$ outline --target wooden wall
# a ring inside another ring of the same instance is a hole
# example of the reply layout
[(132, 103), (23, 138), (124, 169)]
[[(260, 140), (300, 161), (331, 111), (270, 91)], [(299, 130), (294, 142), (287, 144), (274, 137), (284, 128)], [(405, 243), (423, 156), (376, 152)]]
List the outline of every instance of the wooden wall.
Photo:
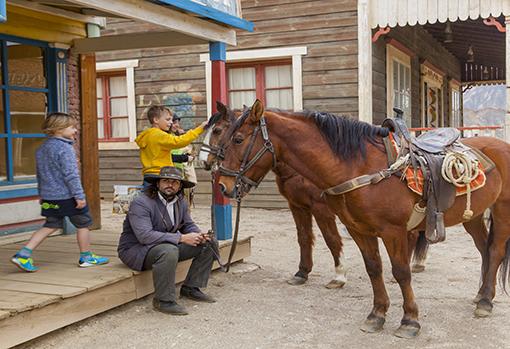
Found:
[[(358, 113), (357, 82), (357, 0), (294, 1), (290, 0), (242, 0), (242, 17), (255, 23), (254, 33), (238, 32), (238, 46), (226, 48), (230, 50), (255, 49), (290, 46), (306, 46), (309, 52), (303, 59), (303, 105), (305, 109), (336, 113), (357, 117)], [(148, 124), (144, 117), (144, 111), (152, 104), (166, 104), (183, 116), (182, 124), (188, 128), (206, 118), (205, 64), (199, 62), (199, 54), (208, 51), (208, 46), (201, 45), (97, 54), (97, 61), (124, 59), (139, 59), (139, 67), (135, 69), (135, 83), (137, 110), (137, 128), (140, 132)], [(101, 151), (100, 166), (101, 189), (103, 197), (107, 197), (112, 184), (141, 180), (137, 151)], [(273, 173), (246, 199), (246, 206), (272, 208), (287, 207), (287, 203), (277, 191)], [(197, 203), (210, 204), (210, 174), (198, 169), (199, 182), (196, 198)], [(117, 20), (109, 23), (103, 34), (127, 31), (132, 22)]]
[[(394, 38), (416, 54), (411, 59), (411, 87), (412, 99), (411, 103), (412, 113), (412, 127), (421, 127), (421, 101), (420, 68), (421, 64), (425, 59), (446, 73), (446, 77), (461, 81), (461, 67), (459, 61), (429, 33), (422, 26), (407, 27), (402, 27), (392, 28), (389, 34), (383, 36), (372, 46), (373, 52), (373, 106), (374, 116), (373, 120), (374, 124), (380, 124), (386, 116), (386, 40), (390, 38)], [(443, 95), (445, 115), (445, 122), (448, 122), (449, 99), (448, 88), (448, 79), (444, 78)]]

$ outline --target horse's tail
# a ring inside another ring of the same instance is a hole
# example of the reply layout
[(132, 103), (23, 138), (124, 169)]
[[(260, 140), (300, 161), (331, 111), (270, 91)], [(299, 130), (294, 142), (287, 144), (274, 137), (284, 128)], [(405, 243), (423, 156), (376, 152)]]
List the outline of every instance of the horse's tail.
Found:
[[(505, 293), (508, 294), (506, 287), (509, 279), (510, 273), (510, 240), (507, 240), (505, 247), (505, 254), (499, 269), (499, 281)], [(491, 223), (487, 248), (492, 244), (493, 240), (493, 228), (494, 224), (492, 224), (492, 214), (490, 218)]]
[(429, 244), (427, 240), (423, 231), (420, 231), (416, 242), (415, 248), (413, 252), (413, 264), (416, 264), (423, 265), (427, 255)]

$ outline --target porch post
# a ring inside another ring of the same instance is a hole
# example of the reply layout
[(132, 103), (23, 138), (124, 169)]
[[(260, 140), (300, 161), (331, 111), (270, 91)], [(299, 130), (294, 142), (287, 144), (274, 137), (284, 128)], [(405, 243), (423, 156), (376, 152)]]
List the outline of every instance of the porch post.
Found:
[[(217, 112), (216, 105), (216, 100), (228, 105), (227, 96), (226, 73), (225, 65), (226, 57), (226, 44), (221, 42), (210, 42), (210, 56), (212, 72), (211, 77), (211, 86), (212, 96), (211, 107), (213, 113)], [(229, 199), (224, 196), (219, 189), (218, 178), (218, 173), (214, 173), (213, 176), (214, 179), (212, 191), (213, 190), (214, 201), (212, 209), (214, 216), (214, 228), (218, 240), (227, 240), (232, 238), (232, 207)]]
[(358, 0), (358, 95), (359, 101), (358, 120), (372, 123), (373, 119), (372, 110), (373, 109), (372, 102), (372, 38), (369, 20), (369, 7), (368, 0)]
[(506, 41), (505, 50), (505, 61), (506, 77), (505, 75), (506, 83), (506, 111), (504, 127), (504, 136), (506, 141), (510, 143), (510, 15), (505, 17), (506, 38), (505, 43)]

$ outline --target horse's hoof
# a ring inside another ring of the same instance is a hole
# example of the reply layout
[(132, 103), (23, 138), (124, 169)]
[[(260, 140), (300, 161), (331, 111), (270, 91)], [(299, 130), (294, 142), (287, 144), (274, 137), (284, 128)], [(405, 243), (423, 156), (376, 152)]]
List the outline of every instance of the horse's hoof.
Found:
[(361, 327), (360, 326), (361, 331), (369, 333), (375, 333), (381, 331), (385, 322), (385, 318), (381, 317), (378, 317), (374, 315), (369, 315), (369, 316), (365, 321)]
[(334, 279), (324, 286), (328, 289), (335, 289), (342, 288), (345, 284), (346, 283), (344, 280), (340, 280)]
[(412, 273), (420, 273), (424, 271), (425, 270), (425, 266), (423, 265), (418, 264), (414, 264), (412, 267)]
[(477, 304), (477, 306), (474, 312), (474, 316), (478, 318), (484, 318), (490, 316), (492, 313), (493, 304), (488, 300), (482, 298)]
[(293, 276), (291, 279), (287, 280), (287, 282), (288, 284), (296, 286), (297, 285), (302, 285), (306, 283), (307, 279), (302, 277), (297, 276)]
[(418, 322), (414, 321), (409, 321), (404, 324), (400, 324), (402, 325), (394, 332), (394, 335), (400, 338), (410, 339), (414, 338), (419, 334), (421, 327)]

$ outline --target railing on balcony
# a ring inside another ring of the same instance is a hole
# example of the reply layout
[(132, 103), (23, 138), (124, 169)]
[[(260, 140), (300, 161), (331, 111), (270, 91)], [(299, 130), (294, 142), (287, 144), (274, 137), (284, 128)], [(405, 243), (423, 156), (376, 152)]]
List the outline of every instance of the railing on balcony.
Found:
[[(504, 127), (500, 125), (496, 125), (492, 126), (473, 126), (457, 127), (461, 132), (463, 138), (473, 137), (478, 136), (489, 136), (499, 138), (505, 141)], [(434, 129), (429, 127), (422, 128), (409, 128), (410, 132), (415, 136), (417, 136), (422, 133)]]

